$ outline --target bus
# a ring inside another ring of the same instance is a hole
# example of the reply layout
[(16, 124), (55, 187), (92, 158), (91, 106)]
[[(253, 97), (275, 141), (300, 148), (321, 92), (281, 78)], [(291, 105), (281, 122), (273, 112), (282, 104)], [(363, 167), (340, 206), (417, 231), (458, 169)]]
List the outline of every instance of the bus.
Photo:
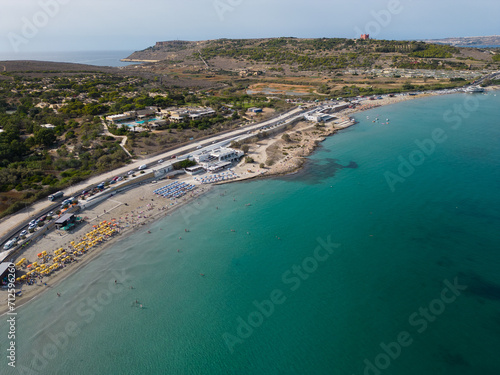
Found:
[(53, 194), (48, 196), (48, 198), (50, 201), (54, 201), (59, 198), (63, 196), (65, 194), (61, 191), (60, 191), (58, 192), (57, 192)]

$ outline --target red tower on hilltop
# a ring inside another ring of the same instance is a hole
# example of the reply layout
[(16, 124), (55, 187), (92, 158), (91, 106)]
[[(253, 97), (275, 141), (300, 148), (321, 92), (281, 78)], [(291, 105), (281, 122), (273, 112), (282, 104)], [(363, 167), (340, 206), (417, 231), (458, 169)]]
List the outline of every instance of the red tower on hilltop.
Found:
[(363, 40), (369, 40), (369, 34), (361, 34), (361, 35), (360, 39)]

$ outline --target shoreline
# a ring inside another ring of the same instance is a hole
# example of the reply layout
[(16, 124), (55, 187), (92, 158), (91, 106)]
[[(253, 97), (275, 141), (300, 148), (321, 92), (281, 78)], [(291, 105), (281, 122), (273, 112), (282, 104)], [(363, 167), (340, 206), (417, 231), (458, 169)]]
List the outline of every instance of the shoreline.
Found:
[[(144, 226), (167, 216), (184, 206), (209, 193), (212, 189), (212, 185), (197, 185), (197, 189), (177, 201), (161, 208), (156, 206), (158, 197), (151, 197), (151, 191), (160, 184), (145, 184), (120, 194), (82, 213), (82, 216), (96, 216), (75, 229), (72, 233), (62, 234), (52, 232), (49, 239), (43, 238), (24, 251), (18, 258), (29, 256), (24, 253), (31, 253), (31, 258), (38, 252), (66, 246), (62, 243), (68, 241), (65, 237), (80, 237), (82, 232), (92, 227), (92, 220), (98, 220), (109, 219), (120, 216), (120, 224), (127, 222), (126, 226), (120, 227), (119, 233), (91, 250), (88, 254), (65, 266), (47, 279), (47, 287), (40, 283), (32, 285), (22, 284), (23, 294), (15, 299), (16, 309), (26, 304), (37, 297), (59, 285), (72, 273), (78, 271), (101, 254), (110, 246), (132, 234)], [(335, 114), (339, 122), (331, 122), (325, 129), (320, 131), (316, 125), (305, 121), (300, 121), (291, 128), (273, 135), (268, 138), (249, 144), (250, 148), (249, 155), (262, 161), (264, 157), (268, 157), (269, 149), (278, 145), (282, 147), (288, 144), (282, 139), (284, 134), (292, 134), (297, 138), (297, 133), (300, 133), (300, 142), (304, 142), (304, 146), (277, 159), (276, 163), (263, 170), (257, 169), (258, 162), (250, 164), (242, 161), (234, 168), (240, 177), (236, 179), (212, 184), (217, 185), (294, 174), (299, 172), (303, 167), (307, 156), (311, 155), (324, 140), (341, 130), (349, 128), (358, 122), (351, 120), (351, 116), (364, 111), (386, 106), (404, 101), (447, 94), (425, 94), (414, 96), (401, 96), (382, 99), (383, 102), (368, 102), (356, 108), (347, 109)], [(138, 217), (145, 220), (134, 219), (132, 215), (128, 218), (129, 213), (136, 215), (135, 210), (143, 209)], [(7, 301), (7, 290), (0, 290), (0, 299)], [(0, 316), (8, 312), (8, 306), (0, 306)], [(148, 195), (149, 200), (145, 201), (145, 197), (139, 198), (141, 192)], [(146, 206), (148, 211), (155, 210), (150, 214), (142, 215)], [(140, 202), (153, 202), (143, 207)], [(117, 203), (111, 209), (107, 208), (113, 203)], [(102, 211), (105, 205), (103, 214), (96, 213)], [(127, 202), (119, 202), (120, 198)], [(51, 244), (49, 240), (56, 242)], [(293, 140), (299, 142), (298, 138)]]
[[(23, 284), (22, 289), (23, 293), (20, 297), (16, 297), (15, 302), (15, 308), (16, 310), (50, 290), (59, 285), (68, 277), (82, 268), (102, 254), (109, 247), (119, 241), (136, 232), (141, 228), (151, 224), (156, 221), (170, 215), (174, 212), (183, 207), (208, 194), (212, 190), (212, 186), (205, 186), (196, 194), (183, 197), (184, 199), (179, 201), (170, 208), (158, 210), (146, 217), (146, 220), (125, 226), (120, 229), (119, 233), (92, 249), (85, 255), (81, 258), (77, 258), (77, 261), (69, 263), (63, 268), (57, 271), (57, 273), (47, 277), (47, 287), (40, 282), (36, 284), (30, 285)], [(0, 316), (5, 315), (8, 311), (8, 306), (0, 306)], [(0, 296), (1, 300), (7, 300), (7, 290), (0, 290)], [(92, 227), (90, 221), (77, 229), (80, 231), (88, 226)], [(93, 220), (103, 216), (98, 214)], [(133, 192), (133, 189), (123, 194)], [(197, 189), (192, 193), (197, 193)], [(37, 246), (36, 243), (33, 248)]]

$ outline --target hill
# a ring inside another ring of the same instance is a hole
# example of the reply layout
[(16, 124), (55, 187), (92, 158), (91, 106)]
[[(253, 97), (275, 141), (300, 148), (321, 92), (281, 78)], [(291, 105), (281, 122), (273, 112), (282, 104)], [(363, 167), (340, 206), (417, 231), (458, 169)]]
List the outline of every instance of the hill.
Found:
[(398, 68), (452, 70), (482, 69), (493, 61), (490, 52), (478, 52), (472, 60), (467, 51), (461, 48), (439, 44), (432, 44), (415, 41), (358, 40), (334, 38), (310, 39), (288, 38), (267, 38), (265, 39), (223, 39), (191, 42), (187, 41), (179, 41), (159, 42), (154, 46), (135, 52), (125, 60), (148, 61), (179, 66), (193, 66), (215, 70), (233, 70), (253, 68), (255, 70), (273, 70), (287, 75), (310, 71), (330, 72), (350, 68), (368, 69), (373, 68)]

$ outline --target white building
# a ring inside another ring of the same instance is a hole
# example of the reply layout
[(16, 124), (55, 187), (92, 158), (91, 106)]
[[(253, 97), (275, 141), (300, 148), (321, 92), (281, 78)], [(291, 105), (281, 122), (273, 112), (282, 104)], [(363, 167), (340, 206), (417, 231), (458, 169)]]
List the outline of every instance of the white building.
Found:
[(106, 116), (106, 120), (110, 121), (115, 124), (123, 121), (130, 120), (134, 120), (136, 117), (136, 112), (134, 111), (129, 111), (131, 112), (127, 112), (120, 114)]
[(243, 151), (230, 148), (221, 147), (216, 149), (204, 152), (200, 154), (194, 156), (196, 162), (199, 163), (205, 162), (204, 163), (218, 162), (227, 161), (231, 162), (240, 159), (244, 155)]
[(54, 129), (56, 126), (52, 124), (43, 124), (39, 126), (41, 126), (41, 127), (49, 129)]

